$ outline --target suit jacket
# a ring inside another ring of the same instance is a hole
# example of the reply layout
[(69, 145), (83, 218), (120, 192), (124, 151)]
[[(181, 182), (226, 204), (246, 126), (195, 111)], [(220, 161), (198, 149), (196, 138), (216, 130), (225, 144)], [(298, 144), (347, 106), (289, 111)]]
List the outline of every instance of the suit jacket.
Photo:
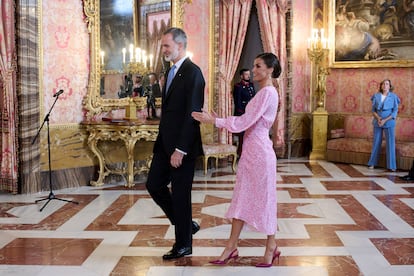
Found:
[(152, 96), (156, 98), (163, 96), (161, 95), (161, 91), (160, 86), (158, 83), (154, 83), (156, 84), (152, 85), (151, 89), (152, 91)]
[[(371, 99), (372, 103), (372, 112), (375, 112), (383, 119), (389, 116), (392, 116), (392, 119), (387, 121), (381, 128), (386, 128), (395, 127), (396, 122), (395, 120), (397, 116), (398, 112), (398, 108), (400, 103), (399, 97), (394, 93), (390, 91), (387, 96), (383, 102), (381, 102), (381, 96), (383, 94), (379, 92), (374, 94)], [(379, 127), (378, 122), (374, 117), (373, 121), (374, 127)]]
[(234, 85), (233, 93), (234, 105), (235, 106), (234, 113), (235, 116), (239, 116), (245, 113), (245, 109), (248, 103), (255, 95), (255, 89), (253, 83), (249, 82), (247, 86), (243, 81), (240, 82)]
[[(162, 149), (170, 156), (176, 148), (187, 153), (187, 158), (194, 158), (203, 154), (200, 129), (200, 125), (198, 121), (194, 120), (190, 114), (194, 111), (201, 111), (204, 103), (204, 94), (205, 82), (200, 68), (187, 58), (182, 64), (178, 70), (167, 92), (165, 83), (162, 95), (161, 117), (159, 127), (159, 133), (154, 146), (154, 153)], [(169, 76), (167, 71), (166, 76)]]

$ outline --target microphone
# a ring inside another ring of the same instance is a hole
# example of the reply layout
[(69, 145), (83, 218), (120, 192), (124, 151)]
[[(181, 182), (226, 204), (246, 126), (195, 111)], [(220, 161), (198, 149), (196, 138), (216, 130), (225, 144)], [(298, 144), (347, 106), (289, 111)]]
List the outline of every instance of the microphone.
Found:
[(63, 93), (65, 91), (62, 89), (60, 90), (53, 95), (53, 97), (57, 97)]

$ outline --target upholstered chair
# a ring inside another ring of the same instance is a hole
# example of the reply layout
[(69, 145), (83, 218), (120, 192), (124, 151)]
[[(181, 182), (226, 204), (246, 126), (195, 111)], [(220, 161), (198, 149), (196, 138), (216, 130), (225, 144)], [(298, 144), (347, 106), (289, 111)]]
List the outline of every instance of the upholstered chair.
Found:
[(218, 159), (221, 158), (227, 158), (231, 156), (232, 158), (232, 169), (234, 173), (236, 168), (237, 154), (237, 147), (233, 145), (229, 144), (209, 143), (205, 144), (204, 142), (203, 144), (203, 149), (204, 153), (203, 157), (204, 173), (206, 176), (207, 172), (208, 159), (211, 157), (215, 158), (215, 165), (217, 169), (218, 167)]

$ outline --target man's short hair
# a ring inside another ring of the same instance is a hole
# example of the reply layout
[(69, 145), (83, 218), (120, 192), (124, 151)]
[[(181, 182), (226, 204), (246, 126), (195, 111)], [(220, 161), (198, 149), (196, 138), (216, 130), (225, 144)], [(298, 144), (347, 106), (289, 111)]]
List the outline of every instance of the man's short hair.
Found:
[(241, 76), (244, 72), (249, 71), (249, 70), (250, 69), (244, 68), (239, 71), (239, 75)]
[(187, 47), (187, 36), (185, 32), (182, 29), (173, 27), (168, 29), (163, 33), (164, 35), (171, 34), (175, 43), (182, 43), (185, 50)]

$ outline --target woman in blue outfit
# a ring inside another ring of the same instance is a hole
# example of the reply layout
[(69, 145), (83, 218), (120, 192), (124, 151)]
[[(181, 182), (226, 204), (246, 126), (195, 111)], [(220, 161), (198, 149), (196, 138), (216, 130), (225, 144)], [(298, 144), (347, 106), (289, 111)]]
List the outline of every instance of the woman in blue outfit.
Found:
[(373, 145), (371, 155), (367, 165), (372, 168), (377, 165), (380, 153), (383, 133), (385, 134), (386, 146), (386, 165), (389, 170), (394, 171), (396, 170), (395, 140), (395, 129), (397, 113), (400, 100), (396, 94), (392, 92), (393, 88), (390, 79), (386, 79), (381, 82), (379, 92), (375, 93), (371, 98), (372, 104), (372, 112), (374, 117), (373, 122), (374, 129), (373, 138)]

